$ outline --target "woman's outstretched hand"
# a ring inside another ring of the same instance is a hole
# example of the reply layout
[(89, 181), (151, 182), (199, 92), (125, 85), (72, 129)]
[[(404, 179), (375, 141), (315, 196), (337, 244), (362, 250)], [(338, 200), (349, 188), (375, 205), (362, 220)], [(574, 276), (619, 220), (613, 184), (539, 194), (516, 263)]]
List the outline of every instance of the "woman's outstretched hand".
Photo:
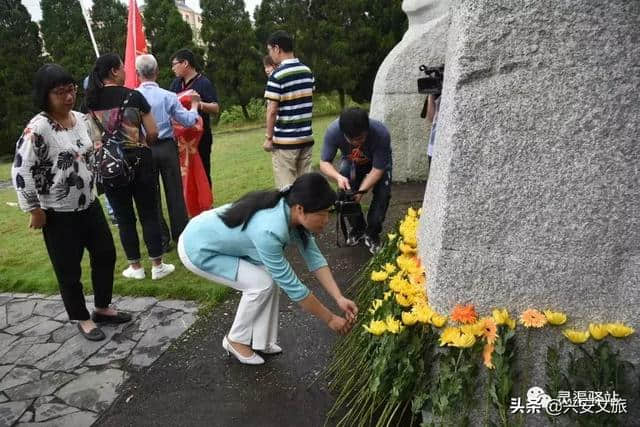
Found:
[(328, 323), (328, 327), (335, 332), (341, 335), (346, 335), (352, 329), (353, 323), (342, 317), (335, 315), (334, 314)]
[(340, 297), (336, 302), (339, 308), (343, 311), (346, 318), (351, 324), (354, 324), (356, 320), (358, 312), (358, 308), (356, 304), (352, 301), (344, 297)]

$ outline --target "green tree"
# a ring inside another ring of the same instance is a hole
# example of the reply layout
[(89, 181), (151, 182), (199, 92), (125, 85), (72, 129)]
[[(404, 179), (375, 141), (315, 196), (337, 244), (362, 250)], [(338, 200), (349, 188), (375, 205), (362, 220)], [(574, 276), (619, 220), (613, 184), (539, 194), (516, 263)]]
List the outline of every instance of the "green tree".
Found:
[(95, 61), (95, 53), (91, 44), (90, 37), (82, 13), (80, 5), (77, 1), (61, 0), (41, 0), (42, 18), (40, 25), (46, 51), (50, 54), (54, 61), (66, 69), (76, 80), (81, 81), (88, 73)]
[(159, 71), (158, 82), (161, 87), (168, 87), (174, 76), (171, 70), (171, 55), (181, 48), (188, 48), (193, 50), (197, 53), (199, 52), (194, 45), (192, 31), (188, 23), (184, 22), (173, 0), (148, 0), (145, 5), (143, 17), (145, 29), (145, 33), (150, 45), (150, 51), (156, 58), (159, 65)]
[(312, 68), (316, 79), (316, 86), (319, 91), (338, 91), (343, 107), (347, 93), (359, 102), (370, 100), (375, 76), (380, 65), (391, 49), (399, 42), (407, 27), (406, 17), (401, 8), (402, 0), (328, 0), (320, 1), (273, 0), (264, 2), (254, 10), (254, 17), (258, 42), (263, 46), (271, 32), (281, 28), (294, 36), (296, 56)]
[(2, 96), (0, 100), (0, 154), (6, 154), (13, 151), (17, 140), (28, 121), (37, 112), (31, 98), (33, 77), (38, 68), (45, 62), (42, 53), (42, 42), (39, 36), (37, 24), (33, 23), (26, 8), (21, 4), (20, 0), (0, 0), (0, 58), (2, 65), (0, 69), (0, 92)]
[[(378, 69), (389, 52), (399, 43), (407, 29), (408, 24), (406, 15), (401, 8), (402, 0), (359, 0), (364, 2), (364, 12), (360, 14), (358, 26), (361, 30), (356, 38), (352, 41), (353, 56), (359, 59), (360, 65), (359, 77), (349, 94), (357, 102), (371, 101), (374, 82)], [(376, 49), (371, 49), (372, 45)]]
[(254, 17), (256, 37), (260, 49), (265, 51), (265, 45), (270, 34), (277, 30), (282, 30), (286, 31), (292, 35), (296, 41), (297, 46), (299, 43), (304, 44), (304, 40), (309, 31), (309, 11), (312, 0), (269, 0), (267, 1), (262, 1), (260, 5), (256, 6), (253, 16)]
[(203, 40), (207, 40), (207, 70), (216, 75), (217, 87), (223, 105), (240, 105), (246, 119), (250, 118), (246, 107), (251, 99), (261, 96), (266, 80), (262, 67), (261, 54), (256, 47), (256, 40), (248, 12), (246, 12), (243, 0), (203, 0), (201, 3), (203, 19), (203, 25), (201, 31)]
[(124, 58), (127, 26), (127, 7), (118, 0), (100, 0), (94, 2), (91, 13), (92, 26), (100, 54), (114, 52)]

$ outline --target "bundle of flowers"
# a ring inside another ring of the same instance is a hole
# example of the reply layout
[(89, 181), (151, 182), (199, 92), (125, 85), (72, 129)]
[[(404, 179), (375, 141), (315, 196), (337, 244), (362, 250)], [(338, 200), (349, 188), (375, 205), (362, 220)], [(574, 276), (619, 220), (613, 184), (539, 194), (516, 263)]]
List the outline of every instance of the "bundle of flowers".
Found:
[[(508, 403), (512, 393), (514, 373), (514, 339), (519, 322), (525, 329), (564, 325), (568, 317), (562, 312), (530, 308), (522, 312), (517, 322), (505, 308), (496, 308), (487, 316), (480, 316), (472, 304), (456, 305), (449, 316), (438, 312), (429, 305), (424, 267), (417, 255), (417, 230), (421, 211), (410, 208), (394, 233), (388, 235), (382, 250), (365, 266), (349, 290), (361, 310), (355, 330), (337, 343), (328, 372), (331, 390), (338, 396), (327, 418), (338, 417), (337, 426), (362, 426), (417, 425), (422, 419), (422, 409), (433, 416), (433, 421), (447, 426), (465, 423), (476, 388), (479, 360), (488, 371), (487, 393), (501, 424), (508, 425)], [(590, 338), (600, 340), (607, 336), (623, 338), (635, 333), (633, 329), (621, 323), (590, 324), (587, 331), (565, 329), (562, 334), (574, 344), (582, 344)]]

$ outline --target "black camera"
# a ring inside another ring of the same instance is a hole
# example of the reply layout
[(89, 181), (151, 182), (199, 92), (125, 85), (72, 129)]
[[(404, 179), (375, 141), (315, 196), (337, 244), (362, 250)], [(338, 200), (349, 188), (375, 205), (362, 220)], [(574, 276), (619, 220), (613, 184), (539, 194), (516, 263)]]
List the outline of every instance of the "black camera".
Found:
[(341, 231), (346, 242), (348, 236), (346, 218), (361, 215), (362, 212), (359, 204), (355, 199), (356, 194), (364, 194), (365, 191), (339, 190), (337, 195), (337, 199), (334, 205), (336, 216), (336, 243), (338, 247), (341, 247), (339, 235)]
[(427, 75), (424, 77), (417, 79), (418, 87), (418, 92), (421, 94), (436, 95), (440, 95), (442, 91), (444, 69), (444, 65), (436, 67), (429, 67), (422, 65), (418, 68)]
[(355, 195), (360, 192), (354, 192), (351, 190), (340, 190), (337, 195), (337, 199), (335, 203), (335, 209), (338, 214), (345, 216), (350, 216), (359, 214), (361, 212), (359, 203), (355, 201)]

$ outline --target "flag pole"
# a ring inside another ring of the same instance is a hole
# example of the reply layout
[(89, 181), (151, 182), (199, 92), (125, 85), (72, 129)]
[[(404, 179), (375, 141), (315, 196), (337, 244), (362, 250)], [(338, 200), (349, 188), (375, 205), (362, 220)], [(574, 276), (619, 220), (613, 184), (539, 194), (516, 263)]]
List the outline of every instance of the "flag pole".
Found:
[(78, 0), (79, 3), (82, 11), (83, 16), (89, 32), (90, 37), (96, 56), (96, 57), (100, 57), (99, 52), (89, 20), (88, 14), (83, 5), (81, 0)]

